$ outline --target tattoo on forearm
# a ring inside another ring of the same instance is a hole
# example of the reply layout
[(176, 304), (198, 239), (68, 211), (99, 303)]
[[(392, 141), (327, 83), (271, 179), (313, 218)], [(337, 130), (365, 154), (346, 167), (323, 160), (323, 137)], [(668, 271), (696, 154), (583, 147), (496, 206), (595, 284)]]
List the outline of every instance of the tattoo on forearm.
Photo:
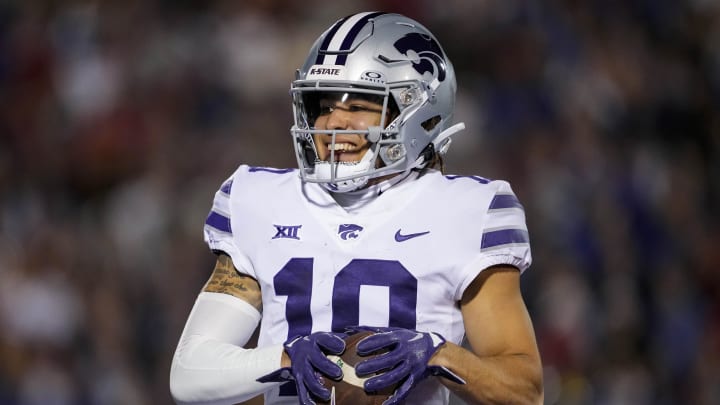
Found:
[(214, 270), (210, 278), (204, 287), (204, 291), (228, 294), (243, 299), (261, 311), (262, 309), (261, 293), (259, 285), (253, 278), (239, 273), (234, 267), (231, 259), (227, 256), (219, 256)]

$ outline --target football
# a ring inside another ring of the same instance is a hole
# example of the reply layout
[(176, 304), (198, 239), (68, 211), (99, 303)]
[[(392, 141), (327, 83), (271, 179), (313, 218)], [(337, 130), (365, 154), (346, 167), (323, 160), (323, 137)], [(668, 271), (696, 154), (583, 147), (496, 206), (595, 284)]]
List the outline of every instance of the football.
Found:
[(357, 343), (365, 337), (374, 333), (366, 331), (351, 335), (345, 339), (346, 344), (346, 348), (341, 356), (327, 356), (333, 361), (341, 367), (344, 375), (342, 380), (338, 381), (334, 381), (326, 378), (322, 380), (324, 384), (334, 395), (330, 401), (325, 403), (334, 404), (371, 405), (380, 405), (394, 392), (395, 388), (394, 386), (380, 392), (372, 393), (367, 393), (363, 388), (363, 382), (371, 376), (359, 377), (355, 374), (354, 366), (362, 360), (372, 357), (372, 355), (362, 357), (356, 354), (356, 349)]

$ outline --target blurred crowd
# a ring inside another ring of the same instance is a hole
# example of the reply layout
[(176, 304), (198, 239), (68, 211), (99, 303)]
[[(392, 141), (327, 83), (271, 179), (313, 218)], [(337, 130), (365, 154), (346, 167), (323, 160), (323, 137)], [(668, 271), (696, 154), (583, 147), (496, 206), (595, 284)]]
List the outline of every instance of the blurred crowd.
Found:
[(523, 276), (523, 291), (534, 323), (544, 363), (546, 404), (715, 404), (720, 396), (720, 168), (720, 3), (714, 0), (529, 0), (359, 1), (347, 2), (271, 0), (235, 1), (63, 1), (0, 1), (0, 404), (169, 404), (168, 377), (170, 360), (187, 315), (215, 260), (202, 241), (202, 226), (216, 189), (239, 163), (293, 168), (289, 83), (315, 38), (336, 19), (359, 10), (399, 11), (422, 22), (434, 32), (455, 64), (459, 86), (456, 118), (469, 128), (457, 136), (446, 160), (447, 171), (509, 180), (526, 209), (535, 263)]

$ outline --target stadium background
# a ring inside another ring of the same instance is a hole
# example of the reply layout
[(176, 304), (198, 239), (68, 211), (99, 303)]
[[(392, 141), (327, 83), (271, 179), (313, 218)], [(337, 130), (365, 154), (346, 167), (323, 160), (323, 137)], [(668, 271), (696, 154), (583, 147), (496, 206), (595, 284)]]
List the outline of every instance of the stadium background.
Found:
[(169, 404), (168, 365), (186, 316), (215, 259), (203, 245), (201, 228), (216, 187), (240, 162), (293, 168), (288, 85), (313, 40), (330, 22), (353, 11), (373, 9), (402, 12), (429, 25), (455, 63), (459, 84), (457, 117), (470, 128), (456, 139), (448, 160), (448, 172), (508, 179), (526, 208), (535, 262), (523, 278), (523, 288), (535, 325), (545, 366), (546, 404), (712, 404), (720, 397), (720, 234), (717, 209), (720, 195), (720, 3), (712, 0), (533, 0), (355, 1), (290, 0), (220, 1), (4, 1), (0, 5), (0, 404)]

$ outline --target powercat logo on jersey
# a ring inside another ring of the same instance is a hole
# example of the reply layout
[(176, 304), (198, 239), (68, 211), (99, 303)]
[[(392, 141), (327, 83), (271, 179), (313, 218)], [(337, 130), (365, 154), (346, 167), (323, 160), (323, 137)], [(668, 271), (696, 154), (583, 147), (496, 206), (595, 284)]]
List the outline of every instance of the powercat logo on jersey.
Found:
[(354, 224), (341, 224), (339, 226), (338, 233), (343, 240), (356, 239), (359, 235), (359, 234), (364, 228), (358, 225)]
[(308, 70), (307, 79), (335, 79), (335, 80), (344, 78), (345, 74), (345, 69), (343, 66), (331, 65), (314, 65)]

